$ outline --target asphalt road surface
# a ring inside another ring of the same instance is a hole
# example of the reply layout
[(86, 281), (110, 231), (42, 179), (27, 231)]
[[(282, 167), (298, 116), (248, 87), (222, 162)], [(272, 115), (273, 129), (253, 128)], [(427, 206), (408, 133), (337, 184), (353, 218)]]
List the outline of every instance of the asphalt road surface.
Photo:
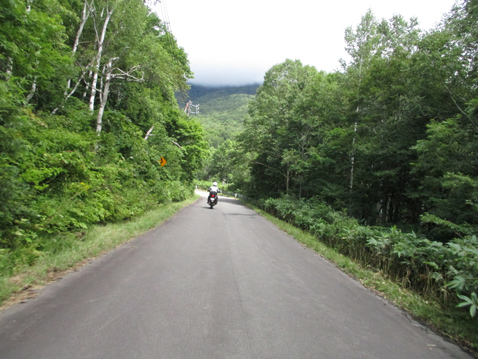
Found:
[(178, 213), (174, 218), (90, 264), (43, 289), (37, 298), (9, 308), (0, 313), (0, 358), (69, 359), (196, 358), (266, 358), (383, 359), (472, 358), (460, 349), (410, 319), (403, 313), (350, 278), (324, 259), (304, 247), (254, 212), (233, 199), (222, 198), (214, 209), (210, 210), (204, 197)]

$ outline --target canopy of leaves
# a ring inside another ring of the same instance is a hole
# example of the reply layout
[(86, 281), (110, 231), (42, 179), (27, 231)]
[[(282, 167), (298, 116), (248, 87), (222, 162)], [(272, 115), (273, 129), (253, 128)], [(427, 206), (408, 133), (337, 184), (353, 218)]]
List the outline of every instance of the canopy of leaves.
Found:
[[(296, 61), (289, 60), (270, 69), (249, 108), (244, 131), (239, 137), (243, 151), (250, 159), (251, 182), (262, 197), (292, 195), (298, 198), (320, 198), (337, 209), (347, 209), (348, 213), (368, 224), (396, 225), (417, 230), (436, 240), (445, 241), (469, 234), (478, 228), (477, 195), (477, 140), (476, 55), (478, 39), (474, 24), (477, 1), (466, 1), (451, 12), (447, 20), (439, 28), (427, 33), (418, 29), (416, 18), (409, 21), (398, 15), (389, 20), (377, 20), (370, 10), (356, 29), (350, 28), (345, 32), (346, 48), (351, 58), (349, 63), (343, 62), (343, 71), (329, 74), (321, 73)], [(432, 215), (445, 221), (429, 221)], [(443, 226), (446, 221), (455, 226)]]

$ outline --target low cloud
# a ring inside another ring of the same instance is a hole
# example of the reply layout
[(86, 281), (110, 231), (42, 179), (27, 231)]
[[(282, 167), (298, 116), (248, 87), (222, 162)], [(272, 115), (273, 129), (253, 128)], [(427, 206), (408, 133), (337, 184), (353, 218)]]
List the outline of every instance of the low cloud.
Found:
[(265, 73), (269, 68), (221, 66), (207, 65), (200, 65), (198, 66), (192, 66), (192, 70), (194, 73), (194, 79), (189, 82), (193, 84), (207, 86), (237, 86), (258, 83), (262, 83)]

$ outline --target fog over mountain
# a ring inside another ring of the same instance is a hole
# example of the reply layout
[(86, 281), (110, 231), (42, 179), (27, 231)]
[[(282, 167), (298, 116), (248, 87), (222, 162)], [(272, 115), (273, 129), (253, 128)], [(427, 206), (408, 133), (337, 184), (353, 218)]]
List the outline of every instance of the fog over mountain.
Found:
[(192, 84), (211, 87), (234, 86), (239, 86), (253, 84), (262, 83), (265, 74), (269, 68), (265, 66), (250, 67), (246, 66), (242, 67), (238, 66), (239, 67), (228, 66), (220, 67), (212, 65), (203, 65), (195, 66), (192, 64), (192, 69), (196, 77), (189, 82)]

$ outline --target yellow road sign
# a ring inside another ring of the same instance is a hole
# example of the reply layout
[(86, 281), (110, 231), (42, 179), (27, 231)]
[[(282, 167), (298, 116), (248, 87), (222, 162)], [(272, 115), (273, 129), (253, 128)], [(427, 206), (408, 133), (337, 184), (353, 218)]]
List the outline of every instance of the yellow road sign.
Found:
[(166, 164), (167, 162), (164, 157), (161, 156), (159, 161), (161, 166), (167, 165)]

